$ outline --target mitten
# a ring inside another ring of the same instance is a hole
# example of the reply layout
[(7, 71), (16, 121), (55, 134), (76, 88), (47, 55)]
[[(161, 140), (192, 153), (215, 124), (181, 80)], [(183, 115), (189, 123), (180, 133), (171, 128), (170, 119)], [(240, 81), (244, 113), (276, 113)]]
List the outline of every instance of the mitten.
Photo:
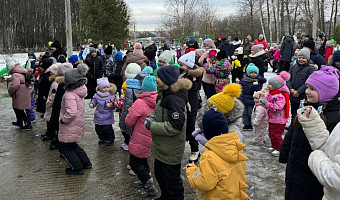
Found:
[(144, 124), (147, 129), (150, 130), (152, 123), (156, 121), (155, 116), (153, 115), (148, 115), (145, 120)]
[(205, 146), (206, 142), (208, 141), (203, 134), (197, 134), (199, 135), (195, 136), (195, 140), (198, 141), (201, 145)]
[(253, 85), (258, 85), (258, 82), (253, 82)]
[(241, 81), (237, 78), (235, 79), (236, 83), (239, 83)]
[(196, 130), (192, 132), (192, 136), (195, 137), (199, 134), (201, 134), (201, 130), (199, 129), (194, 129)]
[(113, 103), (110, 102), (105, 105), (109, 108), (112, 108), (113, 107)]

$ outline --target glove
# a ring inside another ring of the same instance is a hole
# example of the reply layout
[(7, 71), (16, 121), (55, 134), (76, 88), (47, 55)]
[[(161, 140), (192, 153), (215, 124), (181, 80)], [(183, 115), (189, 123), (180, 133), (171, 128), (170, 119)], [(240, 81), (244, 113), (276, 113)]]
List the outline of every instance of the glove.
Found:
[(268, 101), (267, 99), (263, 98), (261, 100), (260, 98), (260, 103), (264, 105), (266, 105)]
[(199, 135), (195, 136), (195, 140), (198, 141), (201, 145), (205, 146), (206, 142), (208, 141), (203, 134), (197, 134)]
[(236, 83), (239, 83), (241, 81), (237, 78), (235, 79)]
[(192, 132), (192, 136), (195, 137), (199, 134), (201, 134), (201, 130), (199, 129), (194, 129), (196, 130)]
[(258, 85), (258, 82), (253, 82), (253, 85)]
[(152, 123), (156, 121), (155, 116), (153, 115), (148, 115), (145, 120), (144, 124), (147, 129), (150, 130), (151, 126)]

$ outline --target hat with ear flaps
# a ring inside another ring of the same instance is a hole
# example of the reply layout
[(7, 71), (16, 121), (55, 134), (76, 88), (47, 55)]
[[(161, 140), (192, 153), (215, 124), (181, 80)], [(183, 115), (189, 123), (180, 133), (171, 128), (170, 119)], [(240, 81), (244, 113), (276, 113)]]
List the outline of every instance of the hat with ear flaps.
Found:
[(240, 84), (239, 84), (234, 83), (226, 85), (223, 89), (223, 91), (210, 97), (207, 102), (209, 104), (211, 104), (217, 108), (217, 110), (224, 114), (228, 113), (229, 112), (233, 109), (235, 104), (234, 100), (235, 96), (237, 99), (240, 95), (242, 90)]

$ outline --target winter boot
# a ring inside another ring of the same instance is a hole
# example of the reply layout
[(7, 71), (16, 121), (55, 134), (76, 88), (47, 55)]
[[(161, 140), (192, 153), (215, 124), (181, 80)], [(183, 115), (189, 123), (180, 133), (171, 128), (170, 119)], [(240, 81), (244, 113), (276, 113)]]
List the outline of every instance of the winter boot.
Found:
[(72, 170), (72, 168), (66, 168), (65, 173), (69, 175), (80, 175), (84, 174), (84, 170)]
[(33, 128), (30, 121), (26, 121), (28, 122), (25, 122), (25, 126), (20, 127), (20, 131), (31, 131)]
[(143, 188), (137, 191), (137, 194), (138, 196), (143, 198), (144, 197), (151, 196), (155, 196), (157, 193), (158, 192), (155, 187), (151, 179), (149, 179), (145, 184)]
[(144, 187), (144, 184), (139, 180), (133, 183), (134, 187), (140, 189)]
[(189, 158), (189, 162), (192, 163), (190, 162), (195, 162), (195, 164), (198, 160), (200, 156), (201, 155), (199, 151), (197, 152), (191, 152), (191, 154)]

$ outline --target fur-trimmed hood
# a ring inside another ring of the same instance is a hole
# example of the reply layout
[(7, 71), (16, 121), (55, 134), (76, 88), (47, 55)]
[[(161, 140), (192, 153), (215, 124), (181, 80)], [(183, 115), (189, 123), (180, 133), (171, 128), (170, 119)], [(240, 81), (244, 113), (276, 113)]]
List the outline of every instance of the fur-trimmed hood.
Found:
[(228, 122), (231, 123), (232, 123), (241, 118), (242, 118), (242, 117), (244, 110), (244, 105), (239, 99), (235, 98), (234, 99), (234, 103), (235, 101), (234, 107), (229, 113), (225, 114), (226, 117)]
[(52, 82), (56, 80), (56, 78), (60, 76), (61, 75), (55, 74), (51, 74), (49, 78), (49, 82)]
[(55, 81), (59, 84), (63, 84), (61, 83), (65, 84), (66, 82), (65, 81), (65, 77), (63, 76), (57, 76), (56, 78), (55, 76)]
[[(109, 83), (110, 87), (110, 90), (109, 91), (111, 95), (113, 95), (117, 92), (117, 88), (115, 84), (111, 83)], [(96, 91), (100, 90), (99, 89), (98, 85), (96, 88)]]
[(192, 69), (190, 68), (188, 69), (187, 74), (192, 77), (196, 78), (200, 76), (204, 73), (205, 69), (202, 67), (197, 67)]
[(262, 50), (260, 51), (254, 55), (251, 55), (250, 53), (249, 57), (254, 57), (252, 58), (258, 57), (266, 53), (264, 50)]
[(182, 79), (178, 79), (178, 81), (170, 86), (170, 88), (173, 93), (177, 93), (180, 90), (187, 90), (187, 91), (191, 89), (192, 87), (192, 83), (189, 79), (185, 78), (180, 78)]
[(81, 87), (81, 86), (86, 84), (87, 80), (86, 78), (82, 78), (77, 81), (78, 82), (72, 83), (67, 83), (64, 88), (67, 92), (68, 91)]

